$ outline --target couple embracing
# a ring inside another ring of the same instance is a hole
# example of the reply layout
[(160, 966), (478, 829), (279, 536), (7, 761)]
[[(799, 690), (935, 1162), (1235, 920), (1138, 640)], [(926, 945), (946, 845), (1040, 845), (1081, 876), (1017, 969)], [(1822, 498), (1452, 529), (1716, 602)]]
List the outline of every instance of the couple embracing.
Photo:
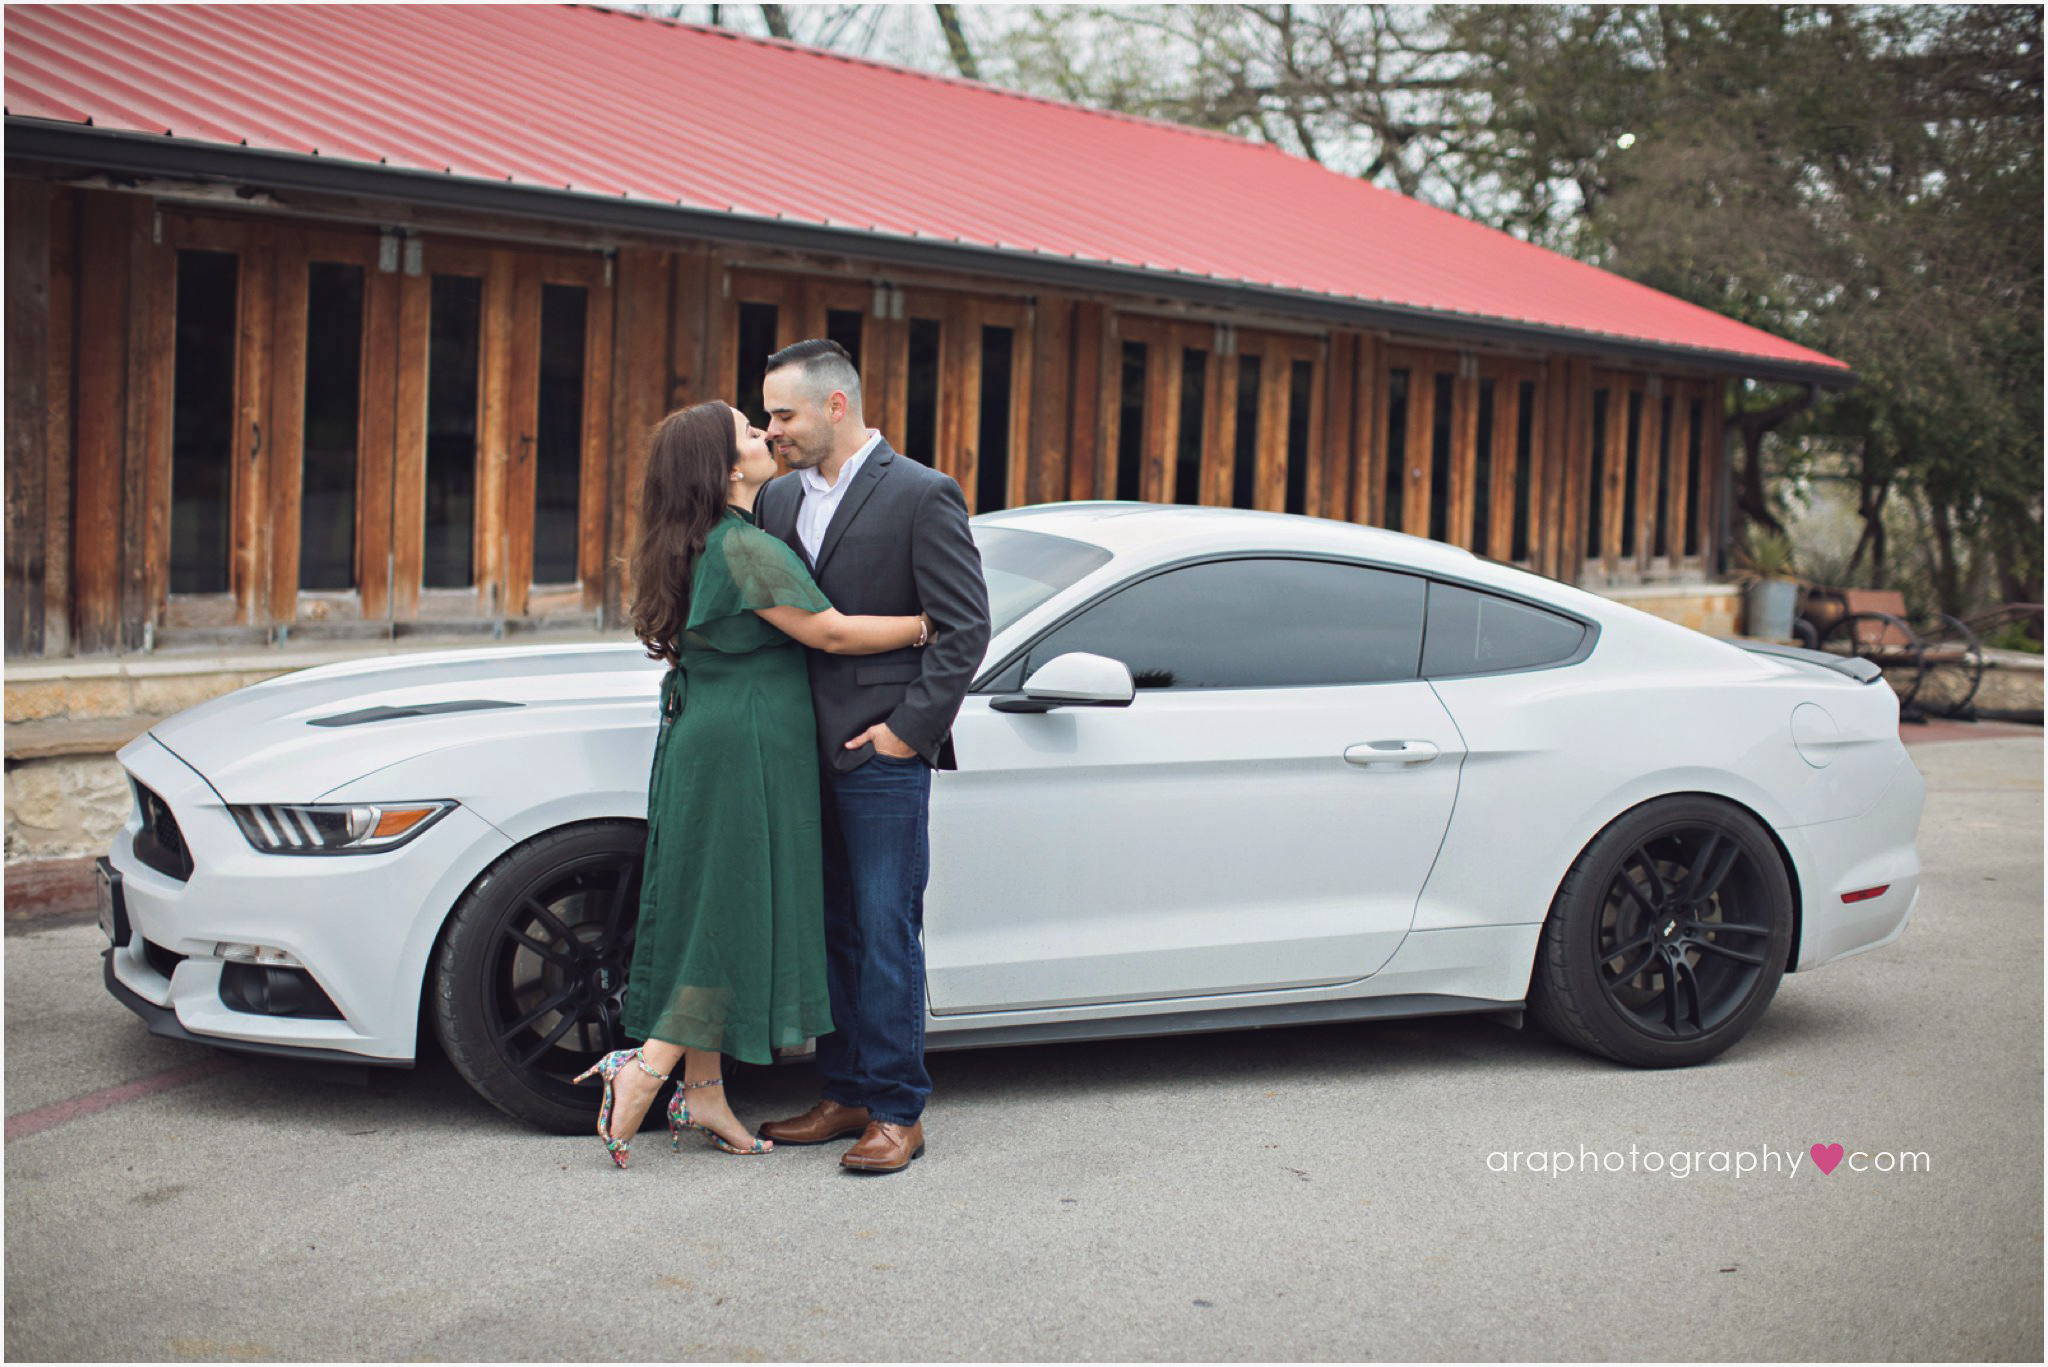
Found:
[[(663, 1082), (676, 1079), (667, 1119), (674, 1137), (696, 1129), (727, 1154), (853, 1138), (841, 1166), (860, 1173), (899, 1172), (923, 1152), (925, 982), (921, 936), (931, 769), (953, 767), (949, 731), (989, 639), (987, 594), (960, 489), (952, 479), (897, 453), (863, 421), (859, 376), (843, 347), (809, 339), (771, 355), (764, 375), (765, 433), (721, 401), (671, 413), (653, 435), (633, 564), (633, 628), (652, 656), (667, 662), (649, 794), (647, 854), (624, 1026), (641, 1046), (608, 1054), (580, 1078), (604, 1081), (597, 1131), (618, 1166)], [(747, 1131), (723, 1096), (721, 1056), (762, 1064), (814, 1037), (823, 1098), (802, 1115)]]

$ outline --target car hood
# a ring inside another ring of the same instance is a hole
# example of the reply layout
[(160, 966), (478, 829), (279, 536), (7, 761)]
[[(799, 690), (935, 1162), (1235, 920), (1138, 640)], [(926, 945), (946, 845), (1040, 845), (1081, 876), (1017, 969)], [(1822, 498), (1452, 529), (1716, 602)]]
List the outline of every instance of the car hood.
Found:
[(509, 741), (566, 725), (616, 724), (624, 714), (656, 724), (662, 666), (635, 643), (544, 647), (502, 647), (390, 657), (315, 667), (277, 677), (199, 705), (156, 724), (148, 734), (199, 772), (227, 802), (306, 802), (388, 765), (448, 747), (501, 737)]

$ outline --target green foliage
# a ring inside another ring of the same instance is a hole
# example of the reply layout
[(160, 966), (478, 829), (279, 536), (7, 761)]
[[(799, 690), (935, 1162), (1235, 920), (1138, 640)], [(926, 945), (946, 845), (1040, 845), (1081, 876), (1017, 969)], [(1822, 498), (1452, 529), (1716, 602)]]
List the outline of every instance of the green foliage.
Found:
[(1746, 544), (1739, 552), (1738, 559), (1746, 579), (1753, 582), (1795, 578), (1793, 542), (1785, 533), (1753, 530)]
[(2039, 654), (2043, 653), (2043, 642), (2031, 634), (2026, 625), (2019, 623), (2010, 623), (1983, 637), (1982, 644), (1987, 648)]

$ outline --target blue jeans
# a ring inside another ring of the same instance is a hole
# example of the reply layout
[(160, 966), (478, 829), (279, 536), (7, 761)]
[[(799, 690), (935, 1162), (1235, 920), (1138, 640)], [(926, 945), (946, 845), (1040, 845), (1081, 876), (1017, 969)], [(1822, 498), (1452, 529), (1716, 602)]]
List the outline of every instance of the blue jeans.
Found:
[(822, 771), (825, 915), (829, 1000), (836, 1031), (817, 1040), (816, 1061), (826, 1098), (869, 1111), (871, 1119), (909, 1126), (918, 1120), (931, 1089), (924, 1063), (925, 975), (921, 941), (923, 898), (929, 871), (928, 818), (931, 771), (921, 759), (898, 760), (878, 754), (851, 772)]

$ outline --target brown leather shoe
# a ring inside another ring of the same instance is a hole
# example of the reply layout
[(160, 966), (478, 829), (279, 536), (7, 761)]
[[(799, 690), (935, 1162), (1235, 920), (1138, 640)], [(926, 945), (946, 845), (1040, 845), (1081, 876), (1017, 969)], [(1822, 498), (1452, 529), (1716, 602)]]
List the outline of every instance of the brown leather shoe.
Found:
[(758, 1131), (760, 1136), (777, 1144), (814, 1145), (861, 1133), (869, 1124), (869, 1114), (865, 1108), (850, 1107), (829, 1099), (823, 1099), (800, 1116), (763, 1124)]
[(874, 1120), (866, 1128), (859, 1141), (841, 1157), (842, 1166), (855, 1172), (883, 1174), (901, 1171), (926, 1150), (921, 1122), (906, 1126)]

